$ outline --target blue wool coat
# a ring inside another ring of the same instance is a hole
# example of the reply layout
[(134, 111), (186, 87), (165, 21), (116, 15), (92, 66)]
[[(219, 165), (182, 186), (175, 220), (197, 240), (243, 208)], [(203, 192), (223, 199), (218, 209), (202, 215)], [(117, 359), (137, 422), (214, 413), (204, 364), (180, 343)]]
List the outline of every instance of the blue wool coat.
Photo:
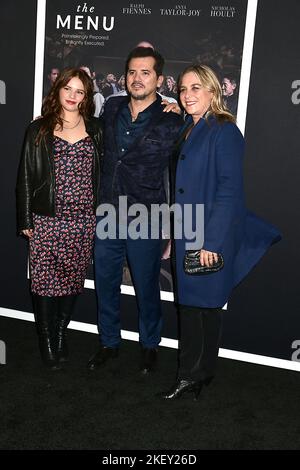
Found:
[[(202, 118), (193, 128), (187, 140), (183, 142), (176, 158), (176, 176), (174, 184), (174, 201), (183, 208), (183, 204), (204, 204), (204, 241), (203, 246), (196, 247), (223, 254), (224, 260), (224, 268), (218, 272), (199, 276), (185, 274), (183, 268), (183, 258), (188, 240), (184, 237), (175, 241), (175, 249), (177, 284), (177, 302), (185, 305), (211, 308), (220, 307), (227, 302), (232, 290), (249, 272), (273, 243), (281, 238), (277, 229), (246, 209), (243, 185), (243, 165), (244, 139), (236, 125), (230, 122), (220, 123), (211, 115), (207, 121)], [(193, 121), (189, 118), (185, 128)]]

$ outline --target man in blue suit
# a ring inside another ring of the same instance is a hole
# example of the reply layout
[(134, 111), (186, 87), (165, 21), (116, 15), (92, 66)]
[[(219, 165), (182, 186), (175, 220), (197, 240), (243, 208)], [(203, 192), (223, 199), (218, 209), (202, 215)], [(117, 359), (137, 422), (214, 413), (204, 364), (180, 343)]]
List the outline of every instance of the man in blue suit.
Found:
[[(122, 279), (123, 266), (126, 256), (130, 268), (137, 298), (139, 317), (139, 330), (142, 353), (140, 369), (143, 374), (147, 374), (154, 369), (157, 357), (157, 349), (161, 339), (162, 315), (161, 311), (159, 281), (161, 253), (161, 238), (141, 238), (133, 239), (127, 234), (134, 217), (121, 214), (120, 197), (125, 197), (129, 209), (135, 204), (141, 204), (150, 212), (152, 205), (166, 202), (164, 183), (164, 176), (182, 120), (177, 114), (164, 112), (160, 97), (157, 92), (163, 81), (162, 73), (164, 61), (159, 53), (148, 47), (137, 47), (129, 54), (126, 64), (126, 85), (129, 96), (119, 96), (106, 102), (103, 119), (104, 123), (104, 158), (100, 186), (100, 203), (114, 208), (117, 216), (116, 236), (101, 237), (96, 235), (95, 248), (95, 280), (98, 303), (98, 325), (100, 336), (100, 348), (88, 363), (88, 368), (93, 371), (117, 356), (121, 340), (120, 329), (120, 287)], [(98, 218), (97, 235), (103, 219), (103, 214)], [(153, 223), (147, 216), (146, 225)], [(124, 238), (124, 228), (127, 235)]]

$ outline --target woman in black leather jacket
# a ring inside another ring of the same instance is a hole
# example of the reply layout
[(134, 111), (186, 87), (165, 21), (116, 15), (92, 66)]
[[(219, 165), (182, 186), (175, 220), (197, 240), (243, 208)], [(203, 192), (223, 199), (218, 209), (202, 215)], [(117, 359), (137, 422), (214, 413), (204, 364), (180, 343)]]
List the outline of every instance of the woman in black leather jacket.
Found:
[(32, 122), (29, 126), (26, 133), (18, 175), (16, 192), (17, 196), (17, 213), (18, 231), (29, 238), (31, 290), (33, 295), (34, 311), (42, 359), (45, 365), (55, 370), (61, 368), (61, 363), (67, 360), (66, 330), (70, 321), (76, 297), (83, 289), (86, 271), (91, 258), (95, 228), (95, 216), (99, 179), (99, 159), (102, 147), (102, 132), (99, 120), (92, 117), (94, 109), (92, 81), (82, 69), (67, 68), (61, 72), (43, 103), (42, 117)]

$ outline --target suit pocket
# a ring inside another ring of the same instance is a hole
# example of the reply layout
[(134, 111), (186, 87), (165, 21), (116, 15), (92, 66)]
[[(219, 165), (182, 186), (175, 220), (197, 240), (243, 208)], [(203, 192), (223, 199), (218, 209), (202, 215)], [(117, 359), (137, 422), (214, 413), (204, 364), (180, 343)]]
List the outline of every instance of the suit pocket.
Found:
[(146, 138), (145, 137), (145, 142), (147, 142), (149, 144), (157, 145), (161, 145), (162, 143), (162, 141), (156, 139)]

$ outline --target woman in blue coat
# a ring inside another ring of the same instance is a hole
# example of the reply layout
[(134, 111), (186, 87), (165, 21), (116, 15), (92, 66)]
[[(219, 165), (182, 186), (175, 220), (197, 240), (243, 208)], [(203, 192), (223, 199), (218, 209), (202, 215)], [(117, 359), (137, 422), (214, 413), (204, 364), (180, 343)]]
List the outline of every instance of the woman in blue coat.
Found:
[[(208, 66), (196, 65), (185, 69), (179, 79), (180, 102), (188, 115), (181, 137), (173, 164), (174, 176), (173, 189), (174, 201), (181, 209), (184, 223), (188, 222), (184, 215), (187, 205), (192, 205), (195, 218), (197, 204), (204, 208), (203, 233), (202, 241), (194, 249), (200, 249), (199, 262), (202, 266), (211, 267), (217, 262), (220, 253), (224, 260), (224, 267), (216, 272), (199, 275), (188, 274), (184, 271), (183, 260), (190, 241), (184, 236), (177, 238), (175, 229), (175, 256), (177, 297), (180, 321), (180, 345), (178, 379), (174, 386), (162, 396), (166, 399), (180, 398), (185, 392), (192, 392), (192, 397), (197, 398), (204, 384), (208, 385), (215, 374), (221, 331), (222, 308), (227, 301), (233, 288), (242, 280), (263, 255), (270, 245), (281, 238), (276, 228), (263, 221), (246, 209), (243, 184), (243, 165), (244, 139), (235, 123), (234, 117), (223, 104), (221, 86), (215, 74)], [(192, 223), (194, 230), (197, 224), (193, 217)], [(179, 220), (174, 214), (175, 224)]]

